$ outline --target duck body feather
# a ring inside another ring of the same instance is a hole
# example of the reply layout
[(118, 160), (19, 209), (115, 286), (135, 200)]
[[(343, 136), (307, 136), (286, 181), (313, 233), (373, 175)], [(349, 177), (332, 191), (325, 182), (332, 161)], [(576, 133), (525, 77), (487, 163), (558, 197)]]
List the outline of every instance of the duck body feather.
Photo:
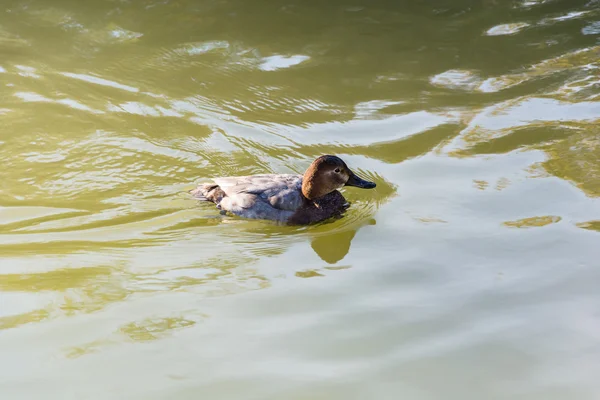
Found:
[(220, 210), (245, 218), (271, 220), (283, 223), (294, 224), (308, 224), (321, 221), (340, 214), (347, 206), (346, 201), (339, 191), (334, 191), (316, 200), (307, 200), (302, 193), (302, 186), (303, 176), (295, 174), (262, 174), (258, 175), (233, 177), (221, 177), (212, 179), (214, 184), (208, 183), (202, 184), (190, 192), (197, 199), (215, 203)]
[(202, 183), (190, 193), (198, 199), (215, 203), (220, 210), (246, 218), (271, 220), (289, 224), (309, 224), (340, 215), (349, 205), (338, 190), (347, 185), (371, 190), (376, 184), (358, 177), (338, 156), (324, 155), (315, 159), (303, 175), (295, 174), (263, 174), (248, 176), (222, 177), (213, 178), (213, 183)]

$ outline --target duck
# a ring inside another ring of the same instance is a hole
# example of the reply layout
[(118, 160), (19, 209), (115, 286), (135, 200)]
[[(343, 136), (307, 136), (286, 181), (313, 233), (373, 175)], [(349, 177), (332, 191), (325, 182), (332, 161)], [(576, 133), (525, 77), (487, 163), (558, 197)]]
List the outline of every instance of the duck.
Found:
[(322, 155), (314, 160), (303, 174), (261, 174), (248, 176), (212, 177), (212, 183), (202, 183), (189, 192), (197, 200), (215, 203), (222, 214), (232, 214), (243, 218), (267, 220), (289, 225), (307, 225), (323, 221), (342, 214), (350, 205), (339, 191), (343, 187), (348, 186), (365, 189), (376, 188), (376, 183), (364, 179), (355, 174), (342, 159), (334, 155)]

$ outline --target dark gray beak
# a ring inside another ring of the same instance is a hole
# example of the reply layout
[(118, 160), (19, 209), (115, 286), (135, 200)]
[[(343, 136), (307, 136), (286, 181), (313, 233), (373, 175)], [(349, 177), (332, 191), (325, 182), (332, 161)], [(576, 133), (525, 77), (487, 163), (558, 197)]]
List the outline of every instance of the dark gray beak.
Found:
[(368, 181), (363, 179), (359, 177), (351, 171), (348, 172), (350, 172), (350, 176), (348, 180), (345, 185), (346, 186), (352, 186), (365, 189), (371, 189), (376, 187), (376, 183)]

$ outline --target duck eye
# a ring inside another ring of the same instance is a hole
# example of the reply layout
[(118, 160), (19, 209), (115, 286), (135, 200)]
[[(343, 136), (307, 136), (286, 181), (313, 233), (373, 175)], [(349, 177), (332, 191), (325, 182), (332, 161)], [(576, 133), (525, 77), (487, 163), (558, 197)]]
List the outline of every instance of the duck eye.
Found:
[(340, 173), (341, 172), (340, 168), (337, 168), (333, 171), (336, 173)]

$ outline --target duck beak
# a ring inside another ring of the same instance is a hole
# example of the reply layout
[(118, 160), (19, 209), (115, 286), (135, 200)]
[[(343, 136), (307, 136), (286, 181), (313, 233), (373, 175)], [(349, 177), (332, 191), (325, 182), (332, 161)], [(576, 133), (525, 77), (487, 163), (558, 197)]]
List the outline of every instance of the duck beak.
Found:
[(351, 171), (349, 171), (350, 175), (349, 179), (348, 180), (345, 185), (346, 186), (352, 186), (365, 189), (371, 189), (376, 187), (376, 183), (368, 181), (361, 178)]

